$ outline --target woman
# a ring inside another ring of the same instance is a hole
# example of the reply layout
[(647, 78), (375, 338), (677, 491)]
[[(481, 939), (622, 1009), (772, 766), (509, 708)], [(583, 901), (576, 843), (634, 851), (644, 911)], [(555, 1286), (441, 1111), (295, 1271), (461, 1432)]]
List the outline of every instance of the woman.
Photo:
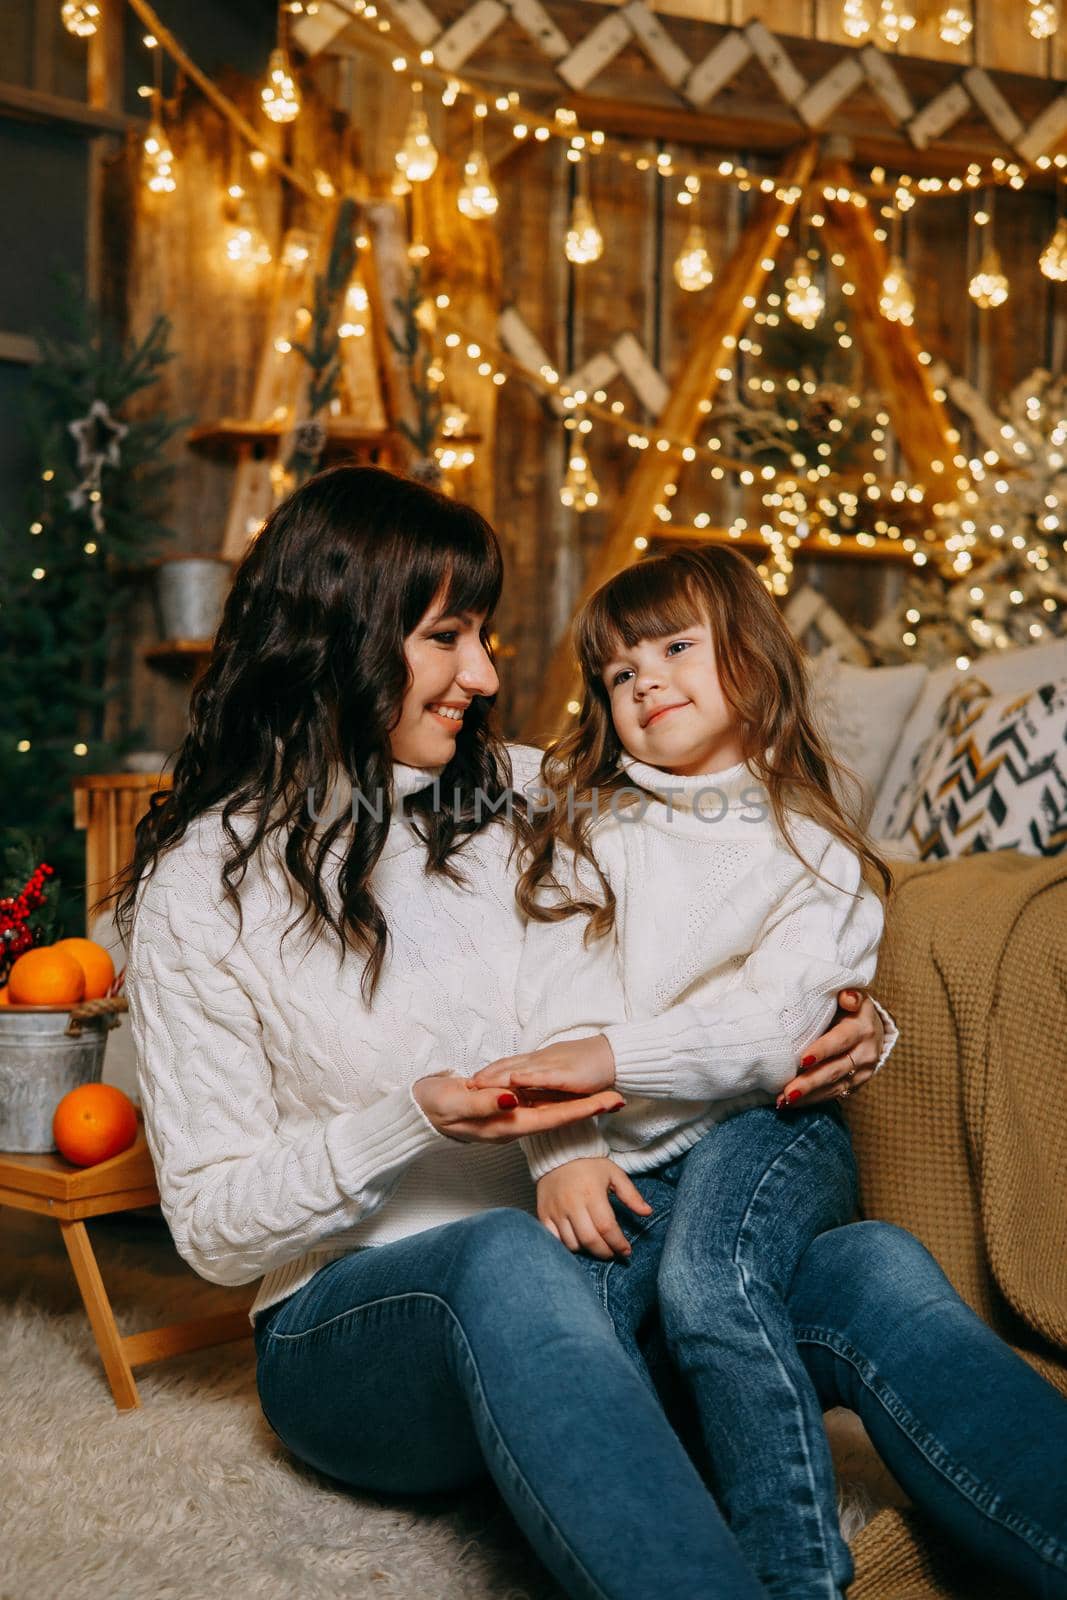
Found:
[[(617, 1092), (521, 1108), (497, 1089), (472, 1092), (464, 1080), (480, 1066), (515, 1052), (514, 985), (523, 930), (514, 899), (513, 845), (524, 824), (511, 799), (507, 757), (488, 721), (497, 679), (485, 640), (502, 579), (496, 538), (476, 513), (375, 469), (339, 468), (311, 480), (276, 511), (236, 574), (210, 666), (196, 689), (172, 788), (141, 823), (118, 914), (131, 939), (127, 982), (146, 1125), (166, 1217), (181, 1255), (205, 1278), (227, 1284), (263, 1278), (253, 1309), (260, 1397), (269, 1422), (299, 1458), (355, 1487), (404, 1492), (457, 1487), (488, 1469), (531, 1544), (572, 1596), (759, 1596), (697, 1471), (589, 1286), (606, 1264), (570, 1254), (538, 1222), (520, 1138), (618, 1107)], [(815, 1045), (814, 1097), (857, 1062), (860, 1083), (880, 1054), (880, 1029), (852, 1018)], [(803, 1326), (835, 1338), (840, 1283), (832, 1252), (804, 1277)], [(617, 1317), (645, 1315), (640, 1271), (624, 1278)], [(891, 1437), (888, 1464), (921, 1447)]]

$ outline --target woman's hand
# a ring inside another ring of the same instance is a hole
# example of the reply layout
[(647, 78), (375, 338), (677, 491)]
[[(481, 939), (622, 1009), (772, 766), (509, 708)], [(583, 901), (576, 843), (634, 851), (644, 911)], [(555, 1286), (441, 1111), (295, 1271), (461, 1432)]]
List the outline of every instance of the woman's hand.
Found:
[(522, 1137), (547, 1131), (621, 1108), (625, 1102), (615, 1090), (539, 1106), (520, 1107), (518, 1097), (514, 1092), (496, 1086), (485, 1088), (475, 1087), (470, 1079), (446, 1073), (421, 1078), (414, 1086), (413, 1093), (420, 1108), (439, 1132), (461, 1142), (510, 1142)]
[(615, 1060), (610, 1044), (603, 1034), (553, 1044), (534, 1052), (501, 1059), (491, 1063), (467, 1080), (469, 1088), (473, 1090), (492, 1086), (509, 1087), (525, 1102), (531, 1095), (544, 1091), (583, 1095), (592, 1095), (612, 1088), (615, 1078)]
[(572, 1252), (583, 1251), (601, 1260), (630, 1257), (631, 1249), (608, 1198), (613, 1191), (620, 1201), (637, 1214), (647, 1216), (653, 1209), (623, 1170), (608, 1158), (574, 1158), (539, 1179), (537, 1186), (537, 1208), (539, 1220)]
[(805, 1053), (800, 1071), (783, 1089), (777, 1101), (778, 1109), (798, 1109), (849, 1095), (869, 1080), (880, 1057), (884, 1041), (884, 1023), (869, 997), (864, 991), (844, 990), (838, 996), (839, 1011), (834, 1023)]

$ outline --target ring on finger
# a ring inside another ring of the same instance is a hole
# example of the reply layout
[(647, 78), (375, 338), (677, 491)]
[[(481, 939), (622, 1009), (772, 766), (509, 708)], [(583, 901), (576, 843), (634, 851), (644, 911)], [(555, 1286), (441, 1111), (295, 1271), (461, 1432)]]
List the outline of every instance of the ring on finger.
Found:
[(846, 1053), (851, 1065), (850, 1069), (846, 1075), (846, 1079), (850, 1082), (854, 1078), (857, 1068), (850, 1051)]

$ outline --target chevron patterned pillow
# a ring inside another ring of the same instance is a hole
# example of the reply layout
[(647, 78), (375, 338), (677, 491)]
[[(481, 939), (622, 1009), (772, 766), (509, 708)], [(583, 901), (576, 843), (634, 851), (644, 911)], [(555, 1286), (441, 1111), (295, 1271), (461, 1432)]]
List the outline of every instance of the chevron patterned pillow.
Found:
[(921, 859), (947, 858), (984, 851), (1013, 849), (1029, 855), (1053, 855), (1067, 848), (1067, 678), (1027, 691), (995, 694), (974, 674), (953, 689), (942, 704), (936, 734), (926, 745), (920, 770), (915, 775), (910, 808), (901, 830), (913, 841)]

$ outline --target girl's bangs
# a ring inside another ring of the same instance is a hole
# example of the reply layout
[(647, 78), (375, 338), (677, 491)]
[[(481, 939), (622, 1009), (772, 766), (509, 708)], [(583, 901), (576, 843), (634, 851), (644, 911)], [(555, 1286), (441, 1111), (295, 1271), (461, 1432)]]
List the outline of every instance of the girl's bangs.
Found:
[(618, 574), (593, 597), (582, 620), (577, 644), (579, 656), (590, 676), (597, 677), (620, 647), (633, 648), (641, 639), (657, 639), (683, 630), (701, 621), (704, 608), (690, 579), (661, 558), (647, 562), (640, 562)]

